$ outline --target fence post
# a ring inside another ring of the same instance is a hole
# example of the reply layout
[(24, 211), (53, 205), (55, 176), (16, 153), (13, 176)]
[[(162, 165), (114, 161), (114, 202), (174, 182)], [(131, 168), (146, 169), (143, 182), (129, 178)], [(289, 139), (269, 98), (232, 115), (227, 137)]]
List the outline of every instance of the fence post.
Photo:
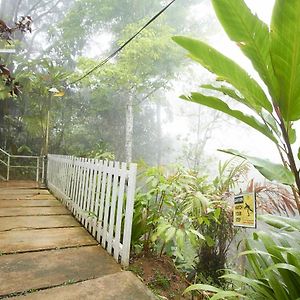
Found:
[(7, 163), (7, 181), (9, 181), (10, 175), (10, 156), (8, 156)]
[(42, 162), (42, 175), (41, 173), (42, 177), (42, 184), (46, 183), (45, 182), (45, 157), (43, 156), (41, 156)]

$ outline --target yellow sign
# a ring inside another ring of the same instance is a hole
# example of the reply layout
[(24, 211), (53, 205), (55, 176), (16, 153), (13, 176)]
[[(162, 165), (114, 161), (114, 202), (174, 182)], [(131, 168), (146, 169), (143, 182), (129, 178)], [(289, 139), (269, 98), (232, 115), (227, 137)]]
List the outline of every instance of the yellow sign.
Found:
[(233, 220), (233, 224), (234, 226), (245, 227), (256, 228), (256, 204), (255, 193), (245, 193), (247, 194), (243, 194), (236, 196), (235, 195), (234, 201)]

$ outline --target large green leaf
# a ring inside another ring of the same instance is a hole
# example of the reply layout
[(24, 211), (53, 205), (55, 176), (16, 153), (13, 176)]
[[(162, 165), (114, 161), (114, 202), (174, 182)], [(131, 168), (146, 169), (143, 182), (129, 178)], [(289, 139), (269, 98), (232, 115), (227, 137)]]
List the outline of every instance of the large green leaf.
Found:
[(287, 270), (293, 272), (298, 275), (299, 279), (300, 277), (300, 269), (299, 269), (296, 267), (292, 265), (284, 263), (280, 263), (273, 265), (269, 267), (266, 271), (277, 269), (282, 269)]
[(257, 292), (258, 292), (262, 295), (264, 295), (264, 299), (273, 299), (272, 296), (269, 291), (267, 286), (261, 281), (250, 277), (251, 278), (248, 278), (239, 274), (226, 274), (220, 277), (223, 278), (239, 282), (239, 283), (247, 285)]
[(259, 219), (263, 221), (269, 225), (279, 229), (281, 230), (292, 231), (299, 231), (300, 233), (300, 224), (299, 220), (286, 217), (270, 215), (263, 215), (259, 216)]
[(198, 93), (192, 93), (190, 97), (182, 96), (181, 98), (207, 106), (214, 109), (218, 110), (231, 116), (243, 122), (262, 133), (270, 139), (275, 143), (277, 143), (277, 141), (270, 130), (269, 129), (265, 124), (261, 123), (255, 118), (252, 116), (247, 115), (240, 111), (231, 109), (226, 103), (219, 99), (215, 97), (208, 96)]
[(236, 63), (205, 43), (201, 41), (186, 37), (178, 36), (172, 39), (181, 46), (190, 52), (190, 57), (215, 74), (220, 77), (220, 79), (229, 83), (237, 89), (243, 96), (248, 105), (260, 113), (262, 107), (266, 109), (267, 111), (272, 112), (272, 106), (261, 87), (259, 85), (254, 79), (249, 76), (249, 74)]
[[(285, 299), (287, 300), (292, 299), (296, 299), (300, 296), (298, 291), (299, 291), (298, 287), (300, 283), (299, 281), (299, 277), (295, 274), (286, 268), (279, 268), (278, 271), (280, 274), (280, 284), (278, 287), (278, 274), (272, 274), (275, 272), (269, 272), (270, 268), (270, 264), (265, 271), (269, 279), (269, 283), (272, 288), (277, 296), (276, 299)], [(274, 264), (278, 264), (285, 263), (285, 256), (284, 252), (278, 247), (278, 243), (276, 239), (269, 233), (265, 232), (256, 232), (259, 239), (264, 245), (267, 251), (271, 254), (271, 258)], [(289, 241), (284, 237), (286, 236), (281, 235), (280, 240), (280, 244), (289, 244)], [(281, 289), (286, 285), (287, 289)], [(288, 290), (289, 296), (286, 293)]]
[(300, 0), (277, 0), (274, 7), (271, 25), (271, 56), (274, 70), (280, 84), (280, 94), (277, 100), (283, 116), (286, 121), (300, 119), (300, 19), (299, 15), (300, 9)]
[[(229, 87), (222, 85), (217, 87), (210, 84), (203, 84), (205, 85), (201, 85), (201, 89), (202, 88), (219, 92), (224, 94), (235, 100), (248, 106), (248, 102), (243, 98), (238, 95), (235, 90)], [(252, 108), (251, 106), (250, 108)]]
[(275, 77), (270, 54), (270, 35), (268, 26), (255, 15), (251, 11), (247, 6), (243, 0), (227, 0), (229, 1), (212, 0), (213, 5), (218, 18), (227, 34), (231, 39), (237, 43), (243, 52), (251, 61), (254, 67), (269, 89), (271, 95), (276, 98), (278, 91), (278, 83), (276, 77)]
[(203, 284), (194, 284), (185, 289), (184, 293), (186, 293), (197, 290), (199, 291), (201, 290), (208, 291), (216, 293), (221, 292), (223, 292), (224, 291), (219, 288), (215, 287), (211, 285)]
[(282, 183), (282, 184), (291, 185), (294, 183), (294, 177), (291, 171), (287, 169), (287, 168), (280, 164), (275, 164), (268, 160), (246, 155), (242, 153), (232, 149), (228, 149), (224, 150), (220, 150), (220, 151), (237, 156), (238, 156), (245, 159), (251, 163), (264, 177), (271, 181), (276, 181)]

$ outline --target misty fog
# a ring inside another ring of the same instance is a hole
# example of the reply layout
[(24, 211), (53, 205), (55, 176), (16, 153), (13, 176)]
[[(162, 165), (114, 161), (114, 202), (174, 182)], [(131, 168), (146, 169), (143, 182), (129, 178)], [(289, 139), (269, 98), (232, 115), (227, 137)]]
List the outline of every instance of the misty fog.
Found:
[[(16, 54), (4, 54), (2, 60), (9, 65), (22, 86), (22, 94), (16, 99), (7, 103), (6, 108), (1, 103), (1, 147), (13, 152), (25, 144), (30, 153), (45, 153), (44, 141), (48, 109), (50, 112), (50, 131), (48, 152), (72, 155), (110, 155), (117, 160), (145, 161), (151, 165), (161, 165), (178, 162), (192, 168), (214, 170), (217, 159), (229, 159), (228, 155), (217, 152), (219, 148), (233, 148), (275, 160), (279, 160), (273, 145), (263, 136), (221, 113), (180, 99), (180, 95), (199, 90), (201, 84), (213, 82), (214, 76), (187, 58), (185, 52), (170, 39), (175, 35), (189, 35), (206, 41), (227, 55), (233, 58), (255, 76), (251, 63), (240, 54), (238, 47), (227, 38), (216, 17), (209, 0), (178, 1), (153, 23), (125, 49), (114, 58), (89, 76), (74, 84), (70, 84), (108, 55), (135, 32), (162, 7), (161, 1), (112, 1), (81, 0), (35, 1), (1, 0), (1, 18), (10, 25), (21, 15), (29, 15), (33, 18), (32, 33), (16, 36), (14, 43)], [(248, 5), (265, 21), (269, 21), (273, 1), (247, 1)], [(126, 136), (126, 110), (130, 104), (133, 112), (133, 131), (131, 137)], [(52, 87), (64, 91), (64, 96), (55, 98), (49, 91)], [(132, 142), (131, 150), (125, 149)]]

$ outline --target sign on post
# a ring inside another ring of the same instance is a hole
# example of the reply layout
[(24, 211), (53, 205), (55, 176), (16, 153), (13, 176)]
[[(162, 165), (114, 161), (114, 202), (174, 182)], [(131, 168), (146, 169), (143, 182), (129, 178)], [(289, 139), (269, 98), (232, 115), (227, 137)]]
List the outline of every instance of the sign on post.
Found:
[(256, 193), (252, 192), (250, 193), (246, 193), (235, 196), (234, 200), (233, 219), (233, 225), (236, 226), (241, 227), (256, 228), (256, 199), (255, 194)]

